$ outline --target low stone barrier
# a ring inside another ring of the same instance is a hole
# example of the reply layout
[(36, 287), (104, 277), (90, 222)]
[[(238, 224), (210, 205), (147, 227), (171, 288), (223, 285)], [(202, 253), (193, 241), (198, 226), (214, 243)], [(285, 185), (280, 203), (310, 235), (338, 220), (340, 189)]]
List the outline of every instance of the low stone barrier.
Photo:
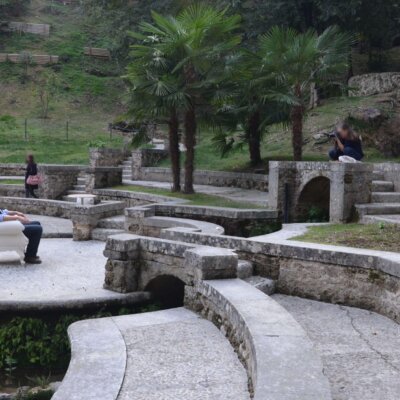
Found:
[(4, 208), (12, 210), (16, 210), (28, 214), (32, 214), (56, 217), (70, 219), (73, 224), (73, 239), (76, 241), (90, 240), (93, 229), (97, 226), (98, 220), (114, 216), (123, 213), (125, 206), (123, 202), (111, 202), (95, 205), (80, 206), (76, 203), (59, 201), (58, 200), (38, 199), (7, 197), (0, 197), (0, 208)]
[[(201, 185), (208, 185), (220, 187), (233, 187), (252, 190), (268, 191), (268, 175), (247, 173), (231, 172), (204, 170), (195, 170), (193, 176), (194, 184)], [(140, 180), (166, 182), (172, 182), (171, 170), (168, 168), (152, 167), (143, 167), (133, 180)], [(182, 182), (183, 180), (183, 173), (182, 175)]]
[(119, 167), (97, 167), (84, 170), (88, 176), (88, 180), (86, 183), (86, 191), (91, 192), (95, 189), (105, 188), (110, 187), (117, 186), (122, 184), (122, 176), (123, 170)]
[(255, 274), (276, 280), (277, 289), (280, 293), (334, 303), (344, 304), (374, 311), (400, 322), (400, 254), (394, 253), (321, 245), (284, 240), (270, 243), (253, 239), (245, 239), (227, 236), (214, 235), (192, 232), (186, 232), (174, 228), (161, 231), (161, 237), (169, 240), (218, 247), (235, 250), (239, 258), (254, 263)]
[(128, 151), (123, 149), (105, 148), (90, 148), (89, 151), (90, 167), (119, 167), (123, 162), (129, 155)]
[(0, 176), (22, 176), (22, 178), (25, 174), (26, 166), (25, 164), (12, 163), (10, 164), (0, 163)]
[(251, 392), (255, 400), (309, 399), (328, 400), (332, 398), (329, 383), (323, 372), (323, 366), (320, 358), (306, 333), (289, 313), (273, 300), (248, 284), (240, 280), (216, 280), (212, 281), (199, 281), (192, 287), (186, 287), (185, 305), (204, 316), (218, 326), (230, 341), (247, 368)]
[(195, 220), (209, 222), (223, 227), (227, 234), (239, 236), (251, 236), (252, 231), (259, 231), (260, 228), (265, 230), (269, 225), (272, 231), (278, 229), (280, 224), (278, 212), (270, 210), (247, 209), (237, 209), (214, 207), (195, 206), (184, 204), (157, 204), (125, 209), (126, 221), (126, 229), (129, 230), (141, 223), (145, 218), (157, 216), (162, 216)]
[(25, 197), (25, 189), (23, 185), (6, 184), (2, 184), (0, 179), (0, 196), (3, 197)]
[(193, 285), (195, 280), (236, 278), (238, 259), (237, 255), (230, 250), (193, 245), (165, 240), (150, 238), (129, 234), (120, 234), (108, 238), (104, 254), (108, 259), (106, 267), (105, 288), (118, 292), (125, 293), (145, 289), (153, 279), (163, 275), (175, 276), (187, 285)]
[(352, 77), (349, 81), (350, 93), (349, 91), (350, 96), (369, 96), (384, 93), (395, 91), (400, 88), (400, 73), (396, 72), (388, 72), (384, 73), (374, 73), (356, 76)]

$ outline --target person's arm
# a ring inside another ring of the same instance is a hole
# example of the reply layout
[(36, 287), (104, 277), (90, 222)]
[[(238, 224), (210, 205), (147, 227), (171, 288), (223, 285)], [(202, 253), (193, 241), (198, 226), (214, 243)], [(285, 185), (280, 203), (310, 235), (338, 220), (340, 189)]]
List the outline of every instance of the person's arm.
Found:
[(336, 144), (339, 150), (343, 152), (344, 151), (344, 147), (345, 147), (341, 140), (339, 140), (341, 139), (337, 137), (335, 138), (336, 140)]
[(24, 216), (23, 217), (18, 215), (3, 215), (2, 217), (2, 221), (0, 219), (0, 222), (3, 222), (17, 221), (21, 222), (23, 224), (27, 224), (30, 222), (28, 218)]
[(17, 211), (11, 211), (7, 210), (7, 214), (11, 216), (17, 216), (24, 217), (26, 218), (25, 214), (22, 213)]

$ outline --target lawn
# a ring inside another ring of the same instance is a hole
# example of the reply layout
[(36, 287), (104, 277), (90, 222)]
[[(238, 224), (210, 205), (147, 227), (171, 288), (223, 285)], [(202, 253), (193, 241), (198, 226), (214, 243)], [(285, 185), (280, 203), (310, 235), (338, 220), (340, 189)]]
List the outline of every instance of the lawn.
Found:
[(371, 249), (385, 251), (400, 252), (400, 226), (390, 224), (381, 223), (377, 224), (364, 225), (358, 224), (337, 224), (316, 226), (310, 227), (306, 233), (290, 240), (317, 243)]
[(23, 185), (25, 183), (23, 179), (0, 179), (0, 185)]
[(183, 199), (190, 201), (190, 204), (200, 206), (220, 207), (225, 208), (250, 209), (259, 209), (263, 207), (261, 207), (254, 205), (249, 206), (248, 203), (234, 201), (217, 196), (198, 193), (188, 195), (181, 193), (174, 193), (169, 190), (165, 189), (157, 188), (152, 188), (140, 186), (130, 185), (121, 185), (112, 188), (118, 190), (122, 190), (135, 192), (142, 193), (146, 193), (174, 198)]

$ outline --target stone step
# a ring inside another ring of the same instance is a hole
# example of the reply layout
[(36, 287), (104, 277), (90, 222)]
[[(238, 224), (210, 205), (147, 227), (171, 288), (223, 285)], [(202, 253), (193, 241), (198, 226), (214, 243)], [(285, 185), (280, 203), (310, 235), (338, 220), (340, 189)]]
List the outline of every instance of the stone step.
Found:
[(366, 224), (375, 223), (387, 223), (391, 224), (400, 225), (400, 214), (396, 215), (365, 215), (362, 220), (363, 223), (368, 223)]
[(77, 201), (77, 199), (76, 198), (72, 198), (67, 196), (63, 196), (62, 199), (62, 200), (67, 202), (76, 203)]
[(375, 203), (400, 203), (400, 193), (396, 192), (373, 192), (372, 195), (372, 202)]
[(373, 174), (373, 180), (376, 181), (382, 181), (386, 180), (384, 178), (384, 173), (378, 171), (374, 171)]
[(243, 280), (245, 281), (254, 287), (267, 295), (271, 295), (275, 293), (276, 285), (276, 281), (269, 278), (258, 276), (252, 276), (245, 279)]
[(86, 185), (86, 178), (80, 177), (78, 177), (77, 182), (78, 185)]
[(131, 161), (127, 160), (129, 161), (125, 161), (121, 164), (124, 166), (131, 167), (132, 163), (132, 161)]
[(84, 191), (86, 190), (86, 186), (85, 185), (81, 185), (79, 184), (74, 186), (74, 190)]
[(53, 400), (70, 400), (74, 399), (95, 400), (110, 400), (141, 399), (152, 400), (171, 399), (178, 400), (201, 399), (218, 399), (249, 400), (249, 396), (247, 374), (237, 355), (224, 335), (213, 323), (184, 308), (125, 316), (87, 320), (74, 323), (68, 330), (71, 346), (71, 362), (66, 375), (59, 389), (54, 395)]
[(125, 216), (123, 215), (118, 215), (120, 216), (108, 217), (110, 218), (101, 219), (98, 223), (97, 227), (99, 228), (108, 229), (115, 229), (124, 230)]
[(84, 190), (78, 190), (72, 189), (74, 190), (70, 190), (66, 193), (69, 195), (78, 194), (86, 194), (88, 193)]
[(117, 229), (109, 229), (97, 228), (92, 231), (92, 240), (96, 240), (106, 242), (109, 236), (125, 233), (125, 230)]
[(361, 220), (365, 215), (389, 215), (400, 214), (400, 202), (398, 203), (371, 203), (369, 204), (355, 205)]
[(254, 268), (253, 263), (250, 262), (245, 260), (238, 260), (238, 264), (237, 273), (239, 279), (245, 279), (250, 277), (254, 275), (253, 274)]
[(381, 181), (377, 180), (372, 182), (372, 192), (393, 192), (394, 190), (394, 186), (393, 182), (387, 181)]

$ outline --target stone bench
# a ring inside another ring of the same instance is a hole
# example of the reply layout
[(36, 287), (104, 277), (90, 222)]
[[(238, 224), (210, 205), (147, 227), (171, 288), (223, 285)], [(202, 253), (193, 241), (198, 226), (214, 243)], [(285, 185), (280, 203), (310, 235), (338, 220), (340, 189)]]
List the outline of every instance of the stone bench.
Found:
[(28, 241), (27, 237), (23, 234), (24, 226), (20, 222), (16, 221), (11, 221), (9, 222), (4, 222), (0, 223), (0, 252), (16, 252), (20, 259), (21, 263), (24, 263), (25, 251)]

